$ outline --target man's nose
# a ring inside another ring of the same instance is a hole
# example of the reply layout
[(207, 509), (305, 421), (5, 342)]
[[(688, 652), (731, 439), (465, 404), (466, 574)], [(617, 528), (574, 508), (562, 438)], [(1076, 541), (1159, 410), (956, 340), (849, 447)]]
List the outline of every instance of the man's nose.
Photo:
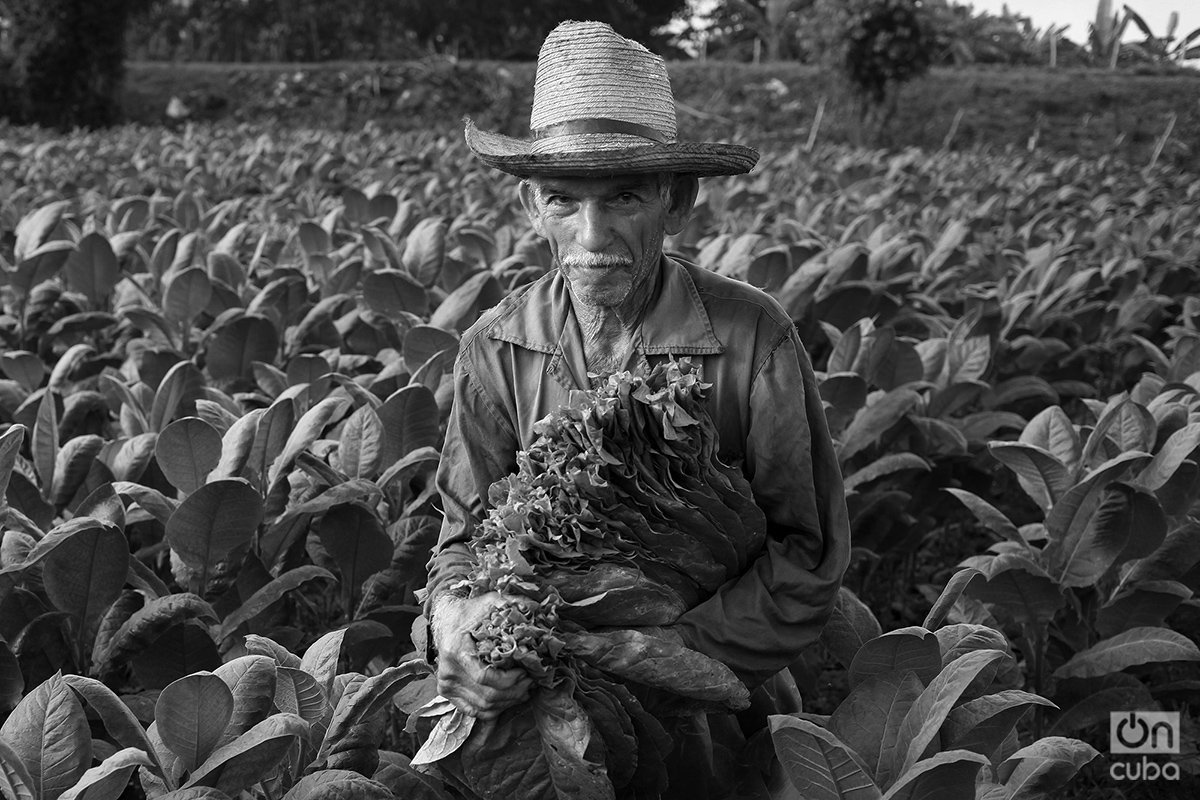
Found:
[(586, 201), (581, 204), (579, 214), (579, 225), (577, 231), (577, 243), (589, 252), (603, 252), (611, 241), (611, 226), (608, 213), (600, 202)]

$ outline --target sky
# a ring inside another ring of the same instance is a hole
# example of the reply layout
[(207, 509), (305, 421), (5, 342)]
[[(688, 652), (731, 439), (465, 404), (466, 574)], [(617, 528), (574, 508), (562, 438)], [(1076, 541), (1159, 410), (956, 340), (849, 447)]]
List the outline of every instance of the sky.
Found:
[[(1087, 40), (1090, 22), (1095, 20), (1098, 3), (1094, 0), (1007, 0), (1009, 11), (1030, 17), (1035, 27), (1044, 29), (1051, 25), (1069, 25), (1063, 36), (1079, 44)], [(1112, 0), (1113, 14), (1121, 13), (1126, 4), (1144, 20), (1156, 36), (1165, 36), (1171, 11), (1178, 11), (1180, 19), (1175, 34), (1177, 40), (1200, 26), (1200, 2), (1193, 0)], [(971, 5), (977, 10), (999, 15), (1006, 0), (958, 0), (960, 5)], [(1139, 29), (1131, 22), (1125, 33), (1125, 40), (1140, 40), (1144, 38)]]

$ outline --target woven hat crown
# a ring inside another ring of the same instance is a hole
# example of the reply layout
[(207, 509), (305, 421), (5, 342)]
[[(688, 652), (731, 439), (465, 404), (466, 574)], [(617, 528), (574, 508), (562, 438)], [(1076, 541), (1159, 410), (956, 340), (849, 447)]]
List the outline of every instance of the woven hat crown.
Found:
[(604, 176), (658, 172), (686, 173), (701, 177), (747, 173), (758, 160), (757, 150), (735, 143), (678, 141), (675, 104), (664, 60), (638, 43), (618, 35), (607, 23), (563, 22), (548, 35), (539, 54), (530, 123), (532, 138), (520, 139), (478, 127), (468, 118), (463, 132), (469, 148), (485, 163), (514, 175)]
[(647, 144), (674, 142), (677, 136), (674, 98), (664, 60), (637, 42), (621, 37), (607, 23), (571, 21), (560, 24), (547, 36), (538, 58), (530, 125), (535, 138), (533, 152), (559, 152), (572, 150), (622, 148)]

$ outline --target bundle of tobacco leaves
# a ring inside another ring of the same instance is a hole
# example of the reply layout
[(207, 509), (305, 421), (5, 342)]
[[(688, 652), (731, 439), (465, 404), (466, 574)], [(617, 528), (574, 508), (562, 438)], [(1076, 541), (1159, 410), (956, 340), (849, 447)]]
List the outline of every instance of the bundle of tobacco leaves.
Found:
[(444, 700), (435, 701), (423, 715), (437, 720), (414, 764), (436, 761), (443, 777), (470, 798), (612, 798), (617, 790), (654, 796), (664, 788), (663, 758), (671, 745), (661, 721), (646, 709), (736, 710), (748, 705), (747, 689), (725, 665), (683, 645), (666, 627), (746, 566), (765, 538), (765, 519), (741, 473), (717, 460), (717, 432), (704, 406), (706, 388), (688, 359), (657, 366), (647, 377), (618, 372), (538, 423), (534, 444), (517, 455), (518, 471), (490, 487), (490, 511), (472, 539), (477, 565), (465, 581), (473, 596), (499, 591), (504, 601), (473, 634), (479, 656), (494, 667), (525, 669), (536, 684), (530, 702), (509, 709), (493, 724), (473, 731)]

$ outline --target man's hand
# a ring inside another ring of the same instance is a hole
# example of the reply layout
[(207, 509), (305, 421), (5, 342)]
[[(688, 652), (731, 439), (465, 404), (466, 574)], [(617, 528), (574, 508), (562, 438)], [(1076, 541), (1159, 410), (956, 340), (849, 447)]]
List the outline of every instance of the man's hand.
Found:
[(502, 603), (499, 593), (493, 592), (473, 598), (461, 599), (443, 593), (433, 604), (432, 632), (438, 653), (437, 674), (437, 692), (451, 701), (465, 713), (483, 719), (492, 719), (508, 708), (528, 698), (533, 681), (523, 669), (499, 669), (484, 665), (476, 655), (475, 641), (469, 633), (487, 618), (492, 608)]

